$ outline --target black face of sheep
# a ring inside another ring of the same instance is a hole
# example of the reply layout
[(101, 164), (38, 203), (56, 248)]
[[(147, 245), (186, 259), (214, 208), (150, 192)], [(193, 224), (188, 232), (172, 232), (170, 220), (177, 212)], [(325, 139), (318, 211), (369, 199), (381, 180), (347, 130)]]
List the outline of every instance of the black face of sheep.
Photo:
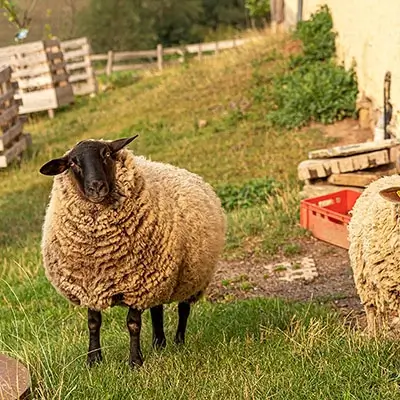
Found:
[(119, 139), (114, 141), (108, 142), (88, 140), (79, 142), (68, 154), (63, 157), (51, 160), (42, 166), (40, 170), (41, 174), (53, 176), (60, 174), (68, 170), (72, 173), (78, 188), (82, 195), (90, 201), (96, 203), (100, 203), (114, 190), (115, 182), (115, 167), (116, 153), (135, 139), (137, 135), (130, 138)]

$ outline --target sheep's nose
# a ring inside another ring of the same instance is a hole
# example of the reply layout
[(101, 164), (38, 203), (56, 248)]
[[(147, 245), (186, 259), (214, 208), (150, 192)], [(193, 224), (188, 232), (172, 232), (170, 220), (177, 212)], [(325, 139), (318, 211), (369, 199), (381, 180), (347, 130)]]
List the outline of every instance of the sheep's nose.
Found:
[(108, 190), (107, 186), (105, 182), (101, 180), (92, 180), (88, 186), (89, 192), (92, 194), (103, 195), (107, 194)]

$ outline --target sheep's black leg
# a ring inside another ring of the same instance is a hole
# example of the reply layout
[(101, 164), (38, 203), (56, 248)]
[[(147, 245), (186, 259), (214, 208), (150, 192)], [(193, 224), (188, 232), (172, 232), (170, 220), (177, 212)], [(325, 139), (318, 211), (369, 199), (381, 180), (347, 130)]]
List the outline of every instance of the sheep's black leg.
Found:
[(141, 320), (141, 311), (133, 308), (129, 308), (127, 319), (127, 325), (130, 336), (130, 346), (129, 365), (132, 367), (137, 366), (141, 366), (143, 363), (143, 359), (140, 347), (140, 342)]
[(150, 309), (152, 322), (153, 332), (153, 338), (152, 343), (154, 348), (159, 349), (163, 349), (166, 345), (166, 338), (164, 333), (163, 322), (163, 305), (158, 305)]
[(181, 302), (178, 306), (178, 315), (179, 317), (178, 326), (175, 338), (175, 343), (178, 344), (183, 344), (185, 341), (185, 333), (187, 324), (187, 320), (189, 316), (190, 312), (190, 303), (186, 302)]
[(95, 311), (88, 308), (88, 317), (89, 339), (89, 347), (87, 359), (87, 363), (90, 367), (97, 362), (103, 361), (102, 360), (100, 341), (100, 328), (102, 323), (102, 319), (101, 312)]

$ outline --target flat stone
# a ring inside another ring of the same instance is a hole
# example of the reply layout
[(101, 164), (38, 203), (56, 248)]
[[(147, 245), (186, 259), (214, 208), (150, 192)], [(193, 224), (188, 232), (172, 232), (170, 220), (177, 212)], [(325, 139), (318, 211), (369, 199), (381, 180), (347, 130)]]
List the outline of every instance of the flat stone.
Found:
[(292, 282), (296, 280), (300, 280), (311, 281), (318, 276), (318, 271), (317, 271), (314, 259), (310, 257), (304, 257), (297, 262), (283, 262), (269, 265), (265, 267), (269, 272), (271, 274), (277, 275), (278, 279), (283, 281)]
[(30, 376), (27, 368), (18, 361), (2, 354), (0, 354), (0, 400), (16, 400), (25, 399), (28, 395), (30, 391)]

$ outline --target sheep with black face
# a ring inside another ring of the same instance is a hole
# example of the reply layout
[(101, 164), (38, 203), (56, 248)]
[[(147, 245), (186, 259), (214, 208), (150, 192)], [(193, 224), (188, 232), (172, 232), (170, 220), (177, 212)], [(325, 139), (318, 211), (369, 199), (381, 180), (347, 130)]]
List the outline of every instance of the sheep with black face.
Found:
[(208, 286), (225, 242), (226, 219), (220, 201), (210, 186), (200, 177), (183, 169), (135, 156), (125, 148), (135, 137), (112, 141), (84, 140), (60, 158), (51, 160), (40, 168), (41, 174), (54, 176), (52, 192), (43, 227), (42, 248), (43, 259), (46, 275), (54, 287), (72, 303), (88, 308), (89, 345), (88, 360), (89, 365), (102, 359), (100, 343), (101, 311), (115, 305), (128, 306), (127, 326), (130, 336), (130, 366), (141, 365), (143, 361), (140, 346), (141, 313), (150, 308), (153, 328), (153, 346), (164, 347), (166, 343), (163, 327), (163, 305), (177, 300), (179, 319), (175, 342), (183, 343), (191, 304), (197, 300)]

